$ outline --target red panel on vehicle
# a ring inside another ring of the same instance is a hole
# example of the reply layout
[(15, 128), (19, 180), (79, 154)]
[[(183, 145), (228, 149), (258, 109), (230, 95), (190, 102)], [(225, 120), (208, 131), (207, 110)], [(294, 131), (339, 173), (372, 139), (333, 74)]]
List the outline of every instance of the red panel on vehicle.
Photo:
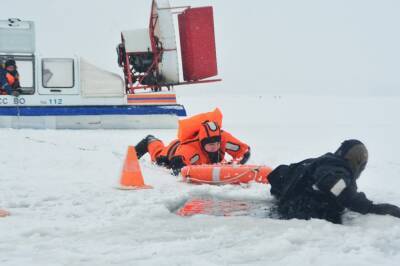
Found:
[(182, 59), (183, 77), (185, 81), (195, 81), (218, 75), (215, 44), (213, 10), (212, 7), (201, 7), (199, 8), (190, 8), (186, 10), (178, 16), (179, 27)]

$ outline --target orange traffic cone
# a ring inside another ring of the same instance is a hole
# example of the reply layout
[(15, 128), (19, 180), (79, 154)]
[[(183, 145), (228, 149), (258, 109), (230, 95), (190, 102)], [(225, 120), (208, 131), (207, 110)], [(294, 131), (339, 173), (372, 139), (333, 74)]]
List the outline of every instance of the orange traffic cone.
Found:
[(152, 187), (144, 184), (144, 180), (141, 171), (139, 163), (134, 146), (128, 146), (127, 154), (125, 160), (122, 171), (120, 182), (120, 189), (128, 190), (147, 189), (153, 188)]

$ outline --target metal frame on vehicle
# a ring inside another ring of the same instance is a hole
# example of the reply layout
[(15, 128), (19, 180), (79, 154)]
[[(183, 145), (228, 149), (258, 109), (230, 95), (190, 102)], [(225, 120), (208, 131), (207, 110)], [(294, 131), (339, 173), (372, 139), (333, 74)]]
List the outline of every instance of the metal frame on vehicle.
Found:
[[(163, 56), (163, 52), (175, 50), (176, 49), (165, 49), (159, 41), (155, 33), (156, 28), (158, 21), (158, 13), (153, 11), (157, 9), (156, 0), (153, 0), (152, 3), (149, 24), (149, 34), (151, 45), (151, 51), (153, 58), (151, 65), (146, 72), (142, 73), (136, 72), (132, 65), (130, 63), (130, 56), (140, 55), (150, 52), (148, 51), (131, 53), (125, 51), (123, 55), (118, 55), (123, 57), (122, 63), (126, 87), (127, 94), (134, 94), (135, 90), (144, 89), (150, 89), (153, 91), (160, 91), (164, 88), (169, 90), (175, 86), (181, 85), (214, 82), (221, 81), (221, 79), (209, 79), (190, 81), (181, 81), (174, 83), (170, 83), (163, 81), (160, 77), (160, 73), (159, 64)], [(176, 6), (178, 7), (158, 8), (158, 10), (181, 10), (173, 13), (174, 14), (180, 14), (191, 6)], [(155, 84), (143, 84), (144, 79), (148, 78), (151, 75), (155, 75), (154, 78)], [(122, 50), (125, 46), (125, 41), (123, 36), (121, 33), (121, 40)]]

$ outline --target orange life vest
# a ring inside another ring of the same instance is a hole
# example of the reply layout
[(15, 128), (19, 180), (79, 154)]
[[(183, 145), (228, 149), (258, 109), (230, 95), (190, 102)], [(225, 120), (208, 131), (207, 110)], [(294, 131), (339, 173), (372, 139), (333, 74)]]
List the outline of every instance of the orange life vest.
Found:
[(7, 81), (10, 86), (13, 86), (16, 80), (16, 79), (12, 74), (8, 73), (7, 72), (6, 77)]
[(203, 113), (184, 119), (179, 120), (178, 131), (178, 133), (177, 138), (182, 142), (192, 139), (196, 137), (200, 129), (202, 124), (207, 121), (213, 121), (217, 123), (220, 129), (222, 126), (222, 120), (223, 116), (219, 108), (216, 108), (214, 111), (210, 112)]

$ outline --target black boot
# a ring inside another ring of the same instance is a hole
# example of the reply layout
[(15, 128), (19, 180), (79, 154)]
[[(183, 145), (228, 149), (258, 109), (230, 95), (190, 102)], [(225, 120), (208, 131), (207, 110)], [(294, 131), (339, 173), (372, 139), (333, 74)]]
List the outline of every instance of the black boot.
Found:
[(138, 143), (135, 147), (135, 148), (137, 155), (138, 159), (139, 159), (148, 152), (148, 144), (154, 141), (159, 139), (156, 138), (152, 135), (148, 135)]

